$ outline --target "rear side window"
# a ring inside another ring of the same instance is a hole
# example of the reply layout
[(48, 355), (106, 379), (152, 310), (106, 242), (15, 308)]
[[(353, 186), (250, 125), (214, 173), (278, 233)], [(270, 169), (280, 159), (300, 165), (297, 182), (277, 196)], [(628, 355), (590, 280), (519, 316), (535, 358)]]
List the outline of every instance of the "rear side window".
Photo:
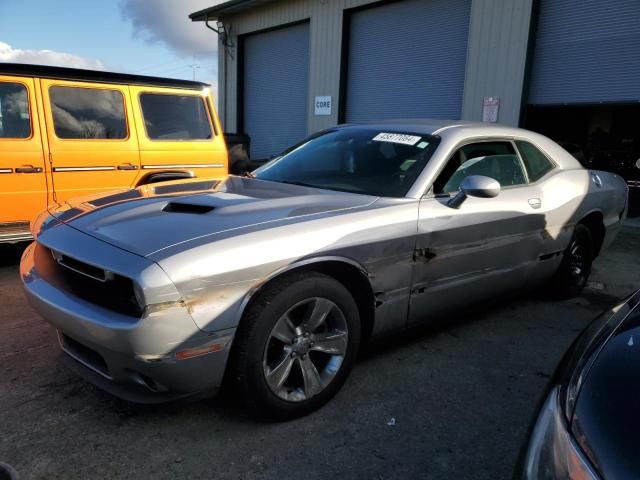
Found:
[(506, 141), (497, 141), (495, 142), (483, 142), (468, 144), (455, 151), (434, 183), (434, 194), (448, 194), (458, 192), (462, 182), (467, 176), (476, 175), (487, 176), (496, 180), (504, 187), (526, 184), (526, 178), (520, 162), (511, 143)]
[(63, 139), (127, 139), (127, 125), (124, 110), (124, 99), (121, 92), (114, 90), (68, 87), (58, 87), (50, 87), (50, 98), (55, 132), (57, 137)]
[(517, 147), (521, 155), (529, 176), (529, 180), (533, 182), (537, 181), (554, 168), (553, 163), (538, 149), (533, 145), (525, 141), (515, 141)]
[(212, 138), (212, 132), (204, 99), (198, 96), (158, 94), (140, 94), (140, 99), (147, 135), (152, 140), (206, 140)]
[(0, 82), (0, 138), (15, 139), (25, 139), (31, 137), (31, 127), (27, 91), (24, 85), (16, 83), (4, 83)]

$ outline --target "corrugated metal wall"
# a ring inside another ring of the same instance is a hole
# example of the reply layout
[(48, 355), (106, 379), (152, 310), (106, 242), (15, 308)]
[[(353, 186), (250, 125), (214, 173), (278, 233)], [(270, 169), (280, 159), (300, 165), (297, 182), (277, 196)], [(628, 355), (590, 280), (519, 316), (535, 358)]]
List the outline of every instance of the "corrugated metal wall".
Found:
[(459, 119), (461, 115), (471, 0), (405, 0), (359, 10), (350, 15), (345, 118), (347, 122), (394, 118), (432, 118)]
[(482, 120), (482, 106), (484, 97), (496, 97), (500, 98), (499, 122), (508, 125), (517, 126), (519, 122), (530, 28), (533, 0), (473, 0), (470, 24), (462, 119)]
[(534, 104), (590, 103), (640, 101), (640, 0), (542, 0), (536, 37), (529, 103)]
[(266, 32), (248, 35), (243, 40), (243, 129), (251, 138), (251, 158), (257, 159), (270, 157), (303, 139), (307, 133), (307, 114), (309, 51), (309, 23), (303, 23)]
[[(532, 0), (472, 0), (462, 113), (462, 119), (481, 120), (483, 96), (497, 96), (501, 98), (500, 123), (517, 125), (519, 117), (523, 76)], [(257, 31), (304, 20), (310, 19), (310, 50), (307, 128), (310, 133), (334, 125), (338, 122), (338, 103), (340, 92), (341, 62), (344, 10), (370, 4), (373, 0), (278, 0), (223, 19), (231, 26), (232, 40), (238, 35)], [(219, 44), (219, 84), (222, 89), (226, 80), (226, 90), (220, 90), (221, 117), (226, 131), (234, 131), (238, 124), (237, 98), (238, 92), (238, 52), (232, 48), (226, 55), (222, 55), (223, 49)], [(315, 116), (312, 108), (314, 96), (332, 95), (334, 105), (330, 116)], [(446, 55), (445, 51), (437, 53)]]
[[(306, 20), (310, 20), (310, 41), (309, 90), (307, 124), (309, 133), (338, 124), (338, 99), (340, 87), (341, 48), (342, 42), (343, 10), (369, 3), (373, 0), (281, 0), (223, 19), (231, 25), (233, 37), (248, 33)], [(238, 112), (236, 106), (238, 102), (238, 54), (232, 51), (231, 55), (227, 54), (225, 69), (223, 54), (219, 54), (219, 78), (224, 76), (225, 71), (227, 84), (225, 101), (220, 101), (221, 106), (226, 102), (227, 108), (221, 112), (224, 128), (228, 131), (236, 130), (238, 123)], [(314, 96), (331, 95), (334, 105), (330, 116), (315, 116), (312, 108)], [(224, 49), (219, 44), (219, 52)]]

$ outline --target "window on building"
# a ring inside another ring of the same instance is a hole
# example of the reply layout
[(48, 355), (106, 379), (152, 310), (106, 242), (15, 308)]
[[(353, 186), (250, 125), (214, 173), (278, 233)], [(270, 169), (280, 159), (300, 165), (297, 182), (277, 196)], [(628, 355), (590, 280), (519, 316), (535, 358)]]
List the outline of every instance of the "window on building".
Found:
[(31, 137), (31, 126), (27, 91), (24, 85), (16, 83), (8, 83), (0, 82), (0, 138), (17, 139), (25, 139)]
[(204, 99), (199, 96), (156, 94), (141, 94), (140, 99), (147, 135), (151, 140), (206, 140), (212, 138), (212, 129)]
[(504, 187), (525, 184), (526, 178), (522, 166), (514, 149), (510, 142), (481, 142), (463, 146), (454, 153), (434, 183), (434, 194), (446, 194), (458, 192), (463, 179), (471, 175), (482, 175), (495, 179)]
[(524, 141), (516, 141), (517, 148), (519, 150), (528, 173), (530, 181), (535, 182), (544, 176), (547, 172), (551, 171), (554, 167), (553, 163), (537, 148), (528, 142)]
[(50, 98), (55, 132), (57, 137), (63, 139), (125, 139), (127, 135), (127, 124), (124, 109), (124, 99), (122, 93), (116, 90), (68, 87), (57, 87), (50, 88)]

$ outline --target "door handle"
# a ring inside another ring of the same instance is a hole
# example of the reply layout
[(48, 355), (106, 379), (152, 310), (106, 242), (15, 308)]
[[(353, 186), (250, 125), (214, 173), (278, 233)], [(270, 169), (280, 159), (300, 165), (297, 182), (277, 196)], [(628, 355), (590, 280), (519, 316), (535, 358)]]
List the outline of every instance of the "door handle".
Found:
[(122, 164), (117, 166), (117, 170), (123, 170), (127, 171), (132, 170), (137, 170), (138, 168), (138, 166), (130, 164)]
[(25, 166), (16, 168), (15, 171), (17, 173), (41, 173), (43, 168), (39, 167), (34, 167), (30, 165), (29, 166)]
[(532, 198), (528, 200), (529, 205), (534, 209), (539, 209), (541, 206), (541, 202), (540, 198)]

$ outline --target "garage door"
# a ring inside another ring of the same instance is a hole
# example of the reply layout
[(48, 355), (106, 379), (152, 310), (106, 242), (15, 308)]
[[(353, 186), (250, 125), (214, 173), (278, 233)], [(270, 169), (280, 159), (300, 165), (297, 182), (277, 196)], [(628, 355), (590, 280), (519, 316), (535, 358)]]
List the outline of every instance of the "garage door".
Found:
[(362, 121), (389, 118), (413, 118), (424, 117), (458, 119), (461, 114), (471, 0), (403, 0), (353, 12), (350, 16), (345, 113), (346, 121)]
[(640, 0), (541, 0), (540, 6), (529, 98), (531, 104), (593, 103), (602, 102), (623, 102), (640, 100)]
[(253, 159), (267, 158), (278, 153), (305, 137), (308, 91), (309, 25), (307, 23), (251, 35), (244, 38), (243, 129), (251, 138), (251, 155)]

